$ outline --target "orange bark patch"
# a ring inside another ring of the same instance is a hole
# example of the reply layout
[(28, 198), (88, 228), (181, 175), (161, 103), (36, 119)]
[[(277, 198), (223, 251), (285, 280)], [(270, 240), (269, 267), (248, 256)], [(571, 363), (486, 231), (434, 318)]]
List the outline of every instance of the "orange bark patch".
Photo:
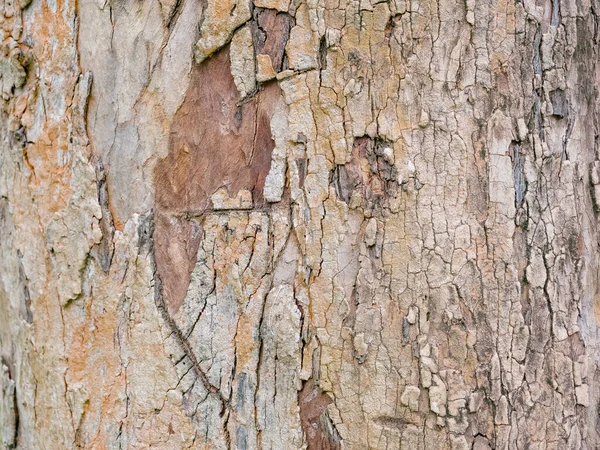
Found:
[[(72, 45), (76, 30), (73, 26), (76, 14), (75, 7), (59, 0), (53, 9), (47, 1), (34, 8), (32, 17), (24, 23), (24, 34), (29, 36), (33, 44), (32, 53), (36, 55), (36, 67), (31, 69), (43, 73), (44, 88), (39, 90), (37, 95), (44, 95), (45, 115), (42, 128), (43, 132), (34, 143), (28, 144), (25, 150), (27, 159), (34, 173), (30, 181), (30, 187), (40, 200), (37, 204), (42, 222), (47, 221), (53, 214), (66, 206), (72, 194), (70, 185), (71, 177), (71, 165), (68, 139), (70, 115), (67, 111), (69, 106), (56, 100), (64, 94), (71, 95), (78, 78), (77, 62), (73, 55)], [(33, 114), (33, 111), (24, 111), (23, 114)], [(30, 77), (29, 83), (34, 81), (36, 77)]]

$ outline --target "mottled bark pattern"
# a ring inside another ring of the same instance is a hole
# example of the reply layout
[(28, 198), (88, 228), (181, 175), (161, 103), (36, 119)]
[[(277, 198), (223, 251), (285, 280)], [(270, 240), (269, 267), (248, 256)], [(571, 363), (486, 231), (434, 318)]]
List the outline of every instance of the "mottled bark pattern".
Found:
[(0, 449), (408, 449), (413, 450), (600, 449), (600, 115), (600, 5), (597, 0), (466, 0), (168, 0), (148, 1), (0, 0)]

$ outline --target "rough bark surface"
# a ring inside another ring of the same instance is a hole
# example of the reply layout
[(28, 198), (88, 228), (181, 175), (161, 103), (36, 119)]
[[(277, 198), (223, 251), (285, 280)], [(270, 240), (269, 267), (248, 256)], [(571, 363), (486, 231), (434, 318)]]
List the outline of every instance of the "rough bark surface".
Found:
[(293, 0), (0, 0), (0, 449), (455, 449), (600, 449), (600, 63), (600, 4), (595, 0)]

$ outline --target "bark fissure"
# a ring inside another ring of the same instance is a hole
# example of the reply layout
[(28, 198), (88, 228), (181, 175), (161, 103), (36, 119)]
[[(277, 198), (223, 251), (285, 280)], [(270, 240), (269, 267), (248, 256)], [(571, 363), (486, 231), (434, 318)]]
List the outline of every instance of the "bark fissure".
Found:
[(553, 0), (545, 3), (435, 0), (420, 1), (162, 0), (157, 2), (25, 1), (0, 1), (0, 267), (0, 355), (11, 369), (0, 371), (0, 448), (91, 448), (388, 449), (595, 448), (598, 444), (600, 296), (598, 273), (600, 178), (597, 86), (600, 72), (597, 5), (575, 0)]

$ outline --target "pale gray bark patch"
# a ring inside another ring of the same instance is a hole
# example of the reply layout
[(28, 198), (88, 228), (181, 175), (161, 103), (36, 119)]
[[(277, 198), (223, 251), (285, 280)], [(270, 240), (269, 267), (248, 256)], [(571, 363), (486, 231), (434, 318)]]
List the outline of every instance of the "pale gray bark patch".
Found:
[(595, 449), (599, 444), (600, 285), (598, 275), (600, 177), (598, 113), (598, 5), (577, 0), (517, 1), (390, 0), (308, 1), (286, 0), (34, 1), (0, 1), (0, 326), (1, 448), (314, 449)]
[(8, 368), (3, 361), (0, 367), (0, 391), (1, 395), (0, 400), (0, 442), (4, 448), (9, 450), (16, 448), (18, 441), (18, 413), (16, 395), (16, 385), (11, 376)]

